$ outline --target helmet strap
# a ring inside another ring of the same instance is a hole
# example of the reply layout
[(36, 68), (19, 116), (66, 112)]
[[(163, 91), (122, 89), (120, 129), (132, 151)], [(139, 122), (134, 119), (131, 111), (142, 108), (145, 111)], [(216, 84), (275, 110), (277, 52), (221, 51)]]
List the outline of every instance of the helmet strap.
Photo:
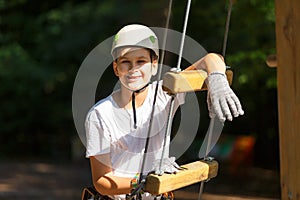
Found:
[(134, 125), (134, 129), (138, 128), (137, 127), (136, 122), (137, 124), (137, 116), (136, 112), (135, 99), (135, 95), (136, 93), (140, 93), (140, 92), (144, 91), (149, 84), (149, 83), (147, 84), (140, 89), (138, 90), (133, 91), (132, 94), (132, 105), (133, 113)]

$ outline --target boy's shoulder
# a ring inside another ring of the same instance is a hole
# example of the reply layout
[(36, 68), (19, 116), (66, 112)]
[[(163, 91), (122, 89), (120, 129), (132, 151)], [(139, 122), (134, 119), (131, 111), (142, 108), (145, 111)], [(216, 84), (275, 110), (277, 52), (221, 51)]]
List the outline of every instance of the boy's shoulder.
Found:
[(110, 95), (100, 100), (94, 105), (92, 109), (99, 109), (106, 108), (112, 105), (113, 104), (112, 95)]
[(100, 100), (89, 110), (88, 115), (92, 115), (93, 113), (97, 115), (100, 113), (106, 113), (110, 110), (113, 105), (112, 99), (111, 95), (108, 96)]

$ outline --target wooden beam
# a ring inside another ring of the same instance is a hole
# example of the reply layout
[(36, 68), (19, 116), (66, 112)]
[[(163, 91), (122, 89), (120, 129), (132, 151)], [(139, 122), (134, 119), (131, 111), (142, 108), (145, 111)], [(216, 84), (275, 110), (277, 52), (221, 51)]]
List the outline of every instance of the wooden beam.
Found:
[(281, 189), (281, 200), (300, 200), (300, 122), (300, 63), (299, 59), (300, 53), (300, 0), (275, 0), (276, 6), (276, 38), (277, 60), (278, 98), (279, 124), (280, 154)]
[(187, 164), (180, 166), (184, 168), (184, 169), (175, 174), (165, 174), (161, 176), (153, 174), (148, 175), (146, 179), (145, 191), (146, 191), (154, 195), (162, 194), (163, 193), (172, 191), (206, 180), (217, 176), (218, 168), (218, 162), (213, 160), (214, 161), (198, 161)]
[[(163, 89), (169, 93), (171, 94), (175, 94), (183, 92), (188, 92), (206, 90), (207, 88), (206, 84), (205, 83), (205, 79), (207, 78), (207, 74), (205, 71), (201, 70), (185, 70), (187, 71), (175, 72), (167, 72), (163, 77)], [(233, 72), (230, 70), (226, 70), (226, 73), (227, 79), (230, 85), (231, 85), (233, 77)]]
[(175, 94), (183, 92), (188, 92), (201, 90), (203, 86), (204, 82), (207, 77), (207, 73), (205, 71), (201, 70), (186, 70), (188, 71), (176, 72), (167, 72), (163, 77), (163, 89), (168, 92), (172, 94)]

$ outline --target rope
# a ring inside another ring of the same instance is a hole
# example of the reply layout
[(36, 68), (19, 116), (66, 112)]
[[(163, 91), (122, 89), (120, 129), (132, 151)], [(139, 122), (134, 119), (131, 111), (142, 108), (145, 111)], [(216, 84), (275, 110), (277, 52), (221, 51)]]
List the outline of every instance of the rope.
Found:
[[(140, 175), (139, 182), (141, 185), (145, 180), (143, 173), (145, 166), (146, 155), (148, 151), (149, 141), (150, 134), (151, 134), (153, 119), (155, 108), (156, 100), (159, 84), (160, 78), (161, 80), (162, 68), (163, 62), (165, 54), (163, 50), (161, 61), (159, 68), (159, 72), (157, 76), (157, 84), (155, 90), (154, 97), (150, 119), (148, 132), (144, 150), (143, 154), (143, 158)], [(177, 65), (177, 69), (180, 70), (181, 61), (185, 37), (189, 13), (190, 8), (191, 0), (188, 0), (187, 9), (186, 7), (186, 12), (183, 29), (183, 33), (182, 35), (179, 53), (179, 57)], [(170, 0), (169, 3), (168, 13), (167, 17), (166, 24), (163, 41), (163, 45), (162, 47), (164, 51), (164, 49), (166, 44), (167, 36), (167, 32), (169, 24), (170, 16), (172, 5), (173, 0)], [(171, 121), (172, 113), (169, 112), (168, 120), (167, 124), (166, 133), (166, 137), (171, 128)], [(172, 97), (170, 107), (170, 111), (172, 111), (174, 106), (174, 97)], [(166, 141), (164, 141), (163, 152), (160, 163), (162, 162), (164, 151), (165, 151)], [(160, 166), (161, 168), (161, 163)]]
[[(153, 118), (155, 110), (155, 107), (157, 96), (159, 84), (159, 82), (161, 78), (162, 71), (162, 67), (165, 55), (164, 51), (163, 51), (159, 67), (159, 71), (157, 75), (157, 82), (155, 90), (154, 97), (153, 101), (151, 114), (149, 123), (149, 127), (147, 135), (147, 137), (144, 150), (143, 153), (143, 157), (140, 175), (139, 180), (139, 184), (140, 184), (144, 183), (145, 179), (145, 177), (143, 173), (145, 166), (146, 158), (148, 150), (150, 135), (152, 130)], [(164, 49), (166, 45), (167, 35), (167, 31), (169, 26), (170, 16), (172, 4), (172, 2), (174, 1), (170, 0), (169, 3), (168, 13), (166, 22), (162, 48)]]
[[(222, 55), (225, 59), (227, 45), (229, 29), (230, 20), (232, 11), (233, 4), (233, 0), (229, 0), (229, 4), (227, 14), (225, 28), (224, 34), (224, 38), (222, 51)], [(213, 129), (215, 121), (215, 120), (214, 116), (210, 121), (210, 123), (208, 133), (208, 140), (205, 154), (204, 159), (205, 160), (207, 160), (210, 149), (212, 137), (213, 135)], [(204, 188), (204, 184), (203, 180), (200, 184), (199, 194), (198, 196), (198, 200), (201, 200), (201, 197), (203, 193)]]
[(172, 95), (171, 97), (171, 101), (168, 115), (167, 128), (166, 128), (164, 140), (162, 153), (159, 166), (159, 172), (160, 174), (158, 175), (163, 175), (164, 172), (162, 170), (162, 165), (165, 152), (166, 148), (167, 140), (169, 133), (170, 135), (171, 130), (172, 118), (172, 114), (174, 109), (175, 95)]
[[(167, 142), (167, 138), (171, 131), (172, 121), (172, 114), (174, 109), (174, 105), (175, 95), (172, 95), (171, 100), (168, 116), (168, 120), (167, 122), (163, 147), (162, 153), (159, 166), (159, 172), (161, 176), (163, 173), (161, 169), (162, 167), (163, 160)], [(181, 71), (180, 64), (181, 66), (182, 55), (183, 51), (184, 43), (186, 32), (189, 14), (191, 2), (191, 0), (188, 0), (186, 9), (184, 22), (183, 31), (181, 39), (180, 47), (179, 51), (179, 55), (177, 65), (177, 71)]]
[[(169, 25), (170, 18), (171, 14), (172, 4), (173, 4), (173, 0), (170, 0), (169, 2), (167, 18), (164, 32), (163, 39), (162, 47), (161, 49), (163, 50), (161, 54), (161, 58), (160, 62), (159, 69), (157, 77), (157, 83), (161, 80), (162, 68), (162, 66), (164, 62), (165, 55), (165, 51), (164, 51), (166, 46), (167, 36), (168, 34), (167, 33)], [(158, 87), (157, 88), (158, 90)]]
[[(146, 155), (148, 151), (149, 141), (150, 136), (152, 128), (153, 119), (155, 108), (157, 94), (162, 72), (162, 67), (165, 55), (165, 53), (163, 50), (161, 60), (159, 67), (159, 70), (157, 76), (157, 84), (155, 90), (154, 97), (150, 119), (146, 142), (145, 144), (145, 148), (143, 152), (143, 157), (140, 176), (139, 181), (140, 186), (144, 185), (145, 181), (145, 177), (143, 174), (145, 163)], [(181, 40), (177, 65), (176, 70), (181, 72), (181, 68), (180, 68), (182, 57), (186, 32), (188, 20), (190, 10), (191, 0), (188, 0), (186, 9), (182, 35)], [(166, 140), (168, 135), (171, 130), (172, 113), (174, 106), (174, 94), (171, 99), (169, 114), (168, 118), (164, 144), (160, 164), (160, 170), (161, 172), (161, 167), (164, 154), (166, 145)], [(222, 53), (223, 57), (225, 57), (229, 28), (230, 18), (232, 10), (233, 0), (229, 0), (230, 2), (228, 9), (228, 11), (224, 36), (223, 46)], [(168, 13), (166, 23), (162, 48), (164, 51), (165, 47), (167, 38), (167, 32), (169, 25), (170, 16), (172, 4), (172, 0), (170, 0), (169, 3)], [(212, 124), (214, 123), (214, 119), (211, 119), (210, 124), (209, 135), (205, 159), (209, 152), (211, 140), (213, 132)], [(200, 190), (199, 194), (198, 199), (201, 200), (201, 196), (203, 192), (204, 182), (201, 182)], [(131, 194), (129, 198), (130, 199), (137, 194)], [(137, 196), (139, 200), (142, 197)]]
[(181, 68), (180, 68), (182, 57), (184, 44), (186, 33), (187, 26), (189, 14), (190, 10), (191, 0), (188, 0), (186, 9), (185, 14), (184, 24), (183, 28), (183, 32), (182, 34), (180, 47), (179, 52), (179, 56), (177, 64), (177, 71), (181, 71)]
[[(144, 172), (145, 165), (148, 148), (149, 144), (150, 136), (152, 130), (153, 118), (155, 111), (155, 107), (157, 96), (159, 84), (160, 78), (161, 80), (162, 68), (163, 64), (165, 55), (165, 51), (162, 51), (162, 53), (156, 82), (157, 82), (155, 90), (150, 119), (149, 123), (149, 127), (145, 144), (145, 147), (143, 153), (142, 164), (140, 172), (139, 181), (138, 179), (139, 187), (136, 191), (135, 191), (130, 194), (126, 199), (129, 200), (133, 199), (136, 195), (137, 199), (141, 199), (140, 195), (138, 193), (140, 189), (144, 186), (146, 180), (146, 176), (143, 174)], [(169, 1), (168, 11), (165, 28), (163, 39), (162, 50), (164, 50), (166, 45), (167, 37), (167, 32), (168, 30), (171, 13), (172, 3), (173, 5), (173, 0)]]
[[(210, 123), (208, 132), (209, 136), (208, 134), (208, 139), (205, 153), (204, 160), (207, 160), (208, 159), (208, 155), (210, 151), (212, 138), (213, 134), (213, 129), (215, 121), (215, 117), (213, 117), (210, 121)], [(200, 184), (200, 187), (198, 195), (198, 200), (201, 200), (201, 197), (203, 193), (204, 187), (204, 182), (203, 180)]]
[(229, 5), (227, 15), (225, 29), (224, 36), (223, 47), (222, 52), (222, 56), (225, 58), (226, 51), (228, 38), (229, 28), (229, 27), (231, 16), (233, 4), (233, 0), (229, 0)]

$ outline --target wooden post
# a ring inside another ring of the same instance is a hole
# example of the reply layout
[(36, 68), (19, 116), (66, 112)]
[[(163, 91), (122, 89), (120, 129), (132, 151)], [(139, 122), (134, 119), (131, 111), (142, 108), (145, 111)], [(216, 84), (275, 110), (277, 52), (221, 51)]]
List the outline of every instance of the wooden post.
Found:
[(276, 6), (276, 37), (277, 59), (278, 97), (279, 120), (280, 156), (281, 188), (281, 192), (282, 200), (300, 200), (300, 0), (275, 0)]

